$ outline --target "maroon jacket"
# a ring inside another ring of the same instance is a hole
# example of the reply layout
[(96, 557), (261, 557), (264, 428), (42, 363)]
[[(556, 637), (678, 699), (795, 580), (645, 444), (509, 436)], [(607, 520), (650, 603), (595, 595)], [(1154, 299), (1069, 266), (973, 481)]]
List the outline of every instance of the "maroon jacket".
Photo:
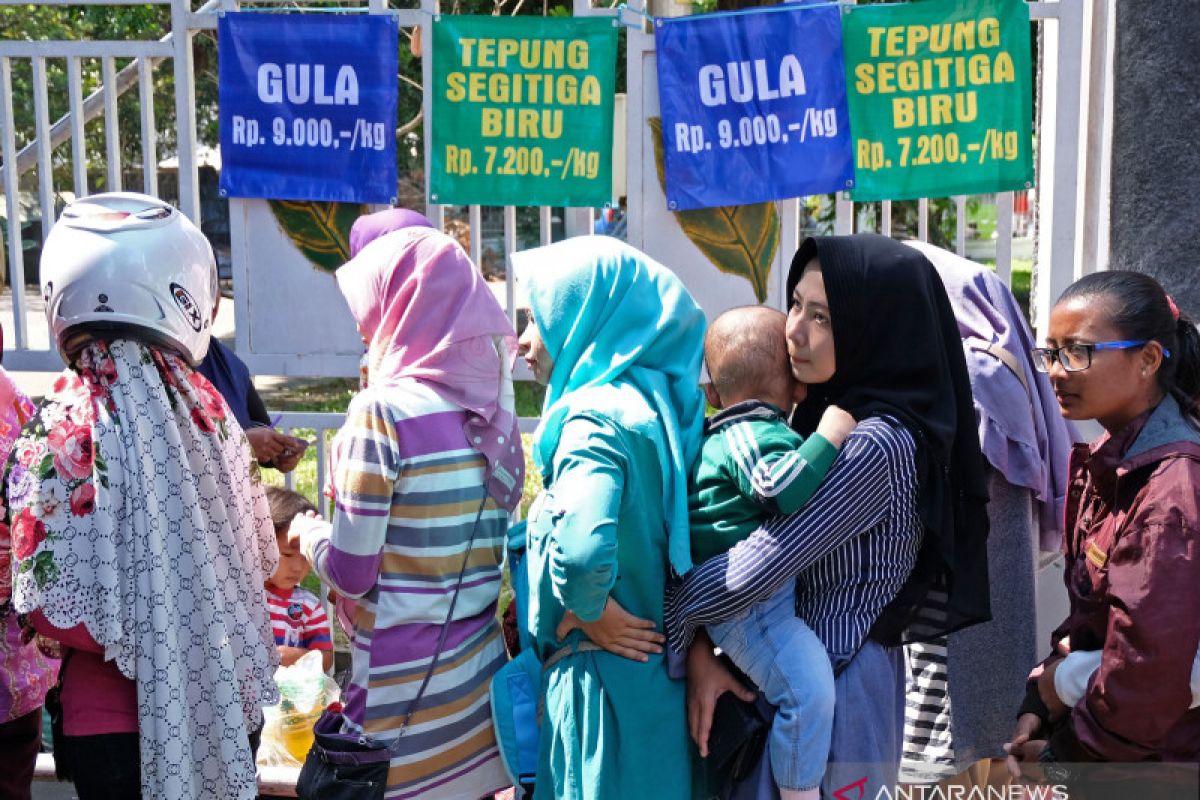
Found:
[(1081, 700), (1051, 735), (1048, 743), (1057, 761), (1200, 761), (1200, 708), (1191, 709), (1190, 673), (1200, 644), (1200, 429), (1181, 413), (1178, 403), (1169, 397), (1114, 436), (1101, 438), (1094, 446), (1077, 445), (1072, 453), (1066, 516), (1066, 581), (1072, 611), (1053, 636), (1054, 644), (1069, 635), (1072, 650), (1103, 650), (1102, 663)]

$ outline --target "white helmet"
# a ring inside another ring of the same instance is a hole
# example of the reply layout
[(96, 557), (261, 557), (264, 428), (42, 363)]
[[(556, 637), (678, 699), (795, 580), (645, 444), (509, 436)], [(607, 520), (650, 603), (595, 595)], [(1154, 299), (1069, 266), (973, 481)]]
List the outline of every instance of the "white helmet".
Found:
[(64, 360), (70, 361), (86, 343), (97, 338), (135, 338), (174, 348), (194, 365), (205, 357), (210, 341), (212, 313), (217, 295), (217, 271), (211, 246), (195, 225), (176, 209), (157, 198), (131, 193), (107, 193), (83, 198), (68, 205), (46, 239), (40, 262), (40, 277), (49, 326)]

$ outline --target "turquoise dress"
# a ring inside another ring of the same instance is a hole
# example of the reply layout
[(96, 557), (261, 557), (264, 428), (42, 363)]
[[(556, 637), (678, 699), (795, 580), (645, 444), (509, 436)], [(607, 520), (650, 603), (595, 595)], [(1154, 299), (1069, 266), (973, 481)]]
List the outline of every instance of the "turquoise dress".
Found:
[(665, 655), (652, 655), (645, 664), (594, 649), (575, 650), (587, 638), (577, 629), (558, 642), (555, 632), (567, 609), (587, 622), (599, 618), (610, 596), (631, 614), (652, 621), (662, 631), (664, 586), (669, 575), (690, 569), (686, 473), (699, 451), (704, 406), (698, 384), (704, 315), (674, 275), (639, 252), (610, 237), (581, 237), (512, 256), (516, 271), (530, 299), (532, 314), (554, 363), (533, 454), (546, 487), (530, 510), (527, 531), (528, 614), (524, 633), (547, 668), (542, 673), (543, 709), (536, 799), (605, 800), (641, 799), (688, 800), (693, 797), (692, 750), (686, 722), (685, 682), (668, 677)]
[[(667, 543), (662, 510), (663, 482), (653, 441), (642, 432), (615, 424), (597, 411), (567, 419), (546, 486), (529, 517), (527, 547), (530, 584), (530, 622), (537, 652), (543, 663), (562, 648), (587, 639), (576, 629), (561, 643), (554, 633), (567, 607), (583, 618), (598, 618), (610, 595), (632, 615), (653, 620), (661, 631)], [(663, 655), (652, 655), (645, 664), (602, 651), (587, 651), (564, 657), (543, 673), (544, 708), (537, 788), (537, 798), (691, 798), (691, 753), (686, 723), (685, 684), (669, 678)], [(643, 410), (652, 422), (652, 414), (642, 401)], [(639, 403), (636, 394), (626, 402)]]

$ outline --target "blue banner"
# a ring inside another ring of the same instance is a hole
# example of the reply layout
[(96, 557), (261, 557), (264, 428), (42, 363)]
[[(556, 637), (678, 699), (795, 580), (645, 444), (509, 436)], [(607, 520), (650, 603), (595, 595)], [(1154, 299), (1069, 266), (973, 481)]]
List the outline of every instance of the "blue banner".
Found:
[(655, 20), (657, 63), (668, 207), (674, 210), (747, 204), (852, 189), (854, 176), (847, 109), (839, 7), (826, 5)]
[(387, 15), (337, 16), (233, 12), (223, 14), (218, 22), (221, 171), (220, 189), (223, 196), (372, 203), (393, 203), (397, 186), (396, 141), (398, 50), (398, 22)]

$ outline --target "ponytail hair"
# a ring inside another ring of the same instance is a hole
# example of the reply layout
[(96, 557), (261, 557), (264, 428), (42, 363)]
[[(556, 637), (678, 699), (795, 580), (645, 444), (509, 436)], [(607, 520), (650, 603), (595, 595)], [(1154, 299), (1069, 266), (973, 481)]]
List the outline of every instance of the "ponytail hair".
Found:
[(1174, 383), (1172, 390), (1183, 406), (1195, 416), (1200, 416), (1200, 333), (1195, 322), (1181, 313), (1177, 323), (1176, 340), (1176, 349), (1171, 351), (1175, 363)]
[(1179, 312), (1159, 282), (1149, 275), (1130, 271), (1112, 270), (1090, 274), (1075, 282), (1065, 290), (1057, 303), (1080, 298), (1108, 300), (1109, 320), (1123, 339), (1157, 341), (1166, 352), (1156, 375), (1158, 386), (1164, 393), (1174, 395), (1188, 414), (1200, 417), (1200, 332), (1193, 321)]

